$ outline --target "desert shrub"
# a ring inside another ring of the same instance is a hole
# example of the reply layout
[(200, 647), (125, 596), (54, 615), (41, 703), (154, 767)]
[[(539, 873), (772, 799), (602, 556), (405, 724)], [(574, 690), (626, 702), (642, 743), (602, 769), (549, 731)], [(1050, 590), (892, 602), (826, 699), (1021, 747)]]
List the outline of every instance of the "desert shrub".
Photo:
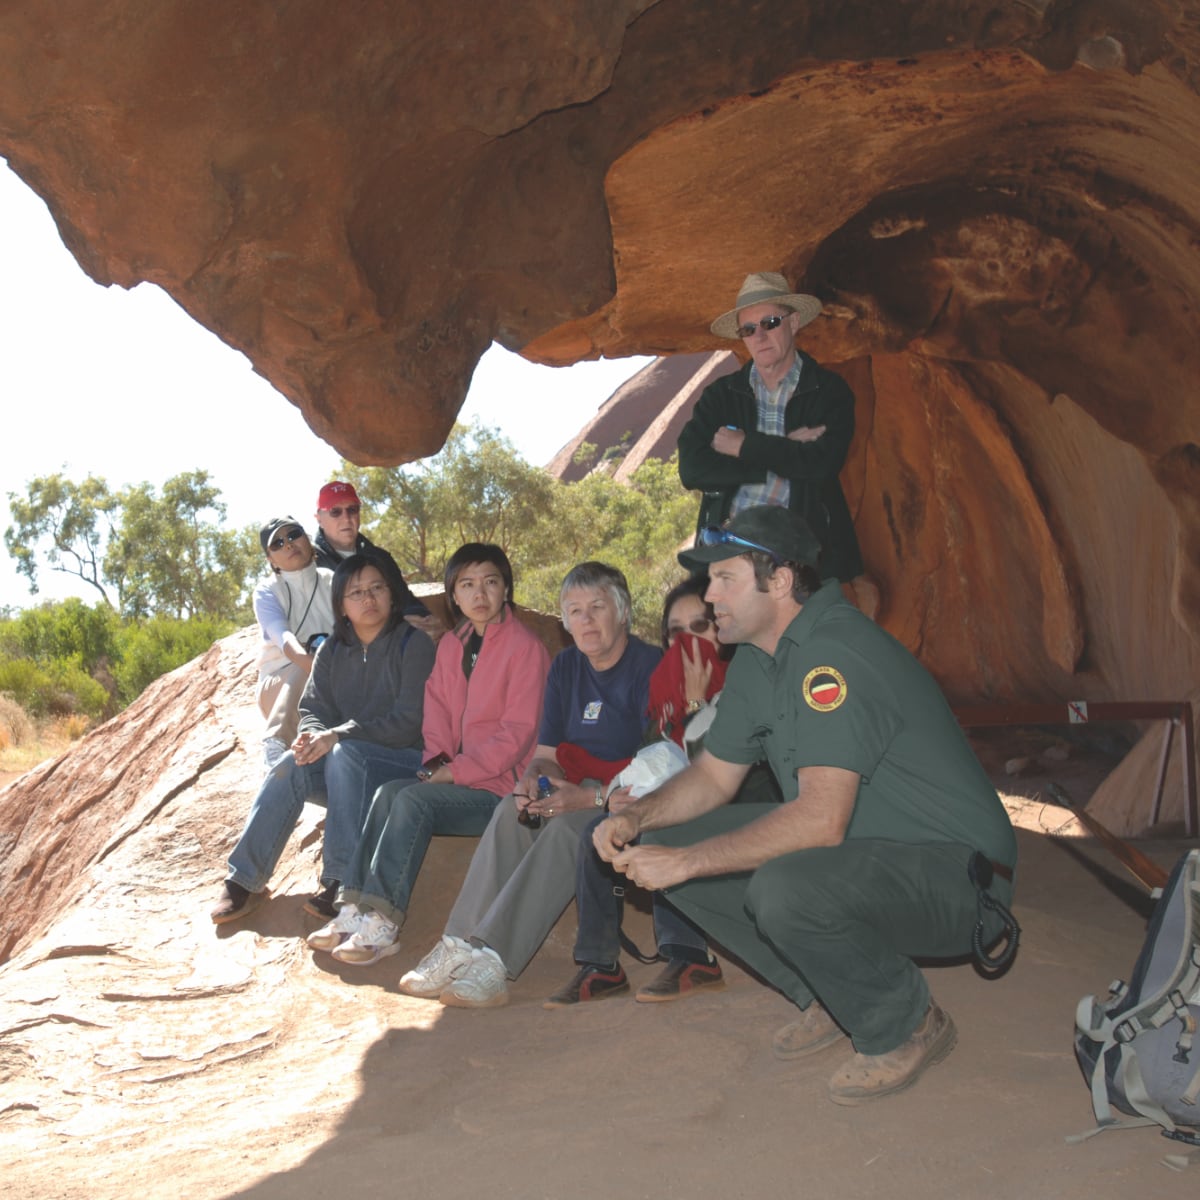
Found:
[(57, 719), (52, 724), (49, 731), (52, 739), (58, 741), (74, 742), (86, 734), (92, 725), (93, 721), (81, 713), (74, 713)]
[(13, 698), (0, 693), (0, 749), (7, 749), (13, 746), (19, 746), (28, 742), (34, 737), (35, 731), (33, 723), (23, 708)]
[(105, 715), (111, 707), (111, 698), (107, 690), (83, 670), (77, 660), (59, 660), (43, 665), (29, 659), (0, 657), (0, 693), (6, 694), (35, 719), (79, 713), (95, 718)]
[(125, 627), (118, 636), (118, 656), (112, 670), (122, 704), (129, 704), (153, 681), (207, 651), (213, 642), (233, 631), (235, 627), (232, 621), (207, 618), (178, 619), (167, 617), (157, 617)]
[(73, 660), (89, 674), (100, 664), (112, 658), (121, 621), (109, 606), (100, 602), (90, 607), (76, 597), (60, 601), (42, 603), (0, 623), (0, 652), (12, 657), (28, 658), (42, 665), (61, 660)]

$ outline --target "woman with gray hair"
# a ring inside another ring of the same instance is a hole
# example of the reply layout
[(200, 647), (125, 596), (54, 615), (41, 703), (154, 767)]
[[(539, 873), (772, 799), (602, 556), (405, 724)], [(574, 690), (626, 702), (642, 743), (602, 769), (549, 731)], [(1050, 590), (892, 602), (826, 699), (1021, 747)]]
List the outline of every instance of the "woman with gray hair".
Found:
[(574, 894), (575, 860), (580, 834), (604, 805), (604, 786), (638, 749), (643, 735), (650, 677), (662, 653), (629, 633), (631, 598), (623, 572), (592, 560), (574, 567), (559, 590), (562, 621), (574, 644), (554, 658), (547, 681), (537, 747), (532, 761), (509, 798), (501, 801), (483, 835), (439, 943), (399, 983), (404, 992), (459, 1007), (493, 1007), (508, 1002), (507, 980), (522, 972)]

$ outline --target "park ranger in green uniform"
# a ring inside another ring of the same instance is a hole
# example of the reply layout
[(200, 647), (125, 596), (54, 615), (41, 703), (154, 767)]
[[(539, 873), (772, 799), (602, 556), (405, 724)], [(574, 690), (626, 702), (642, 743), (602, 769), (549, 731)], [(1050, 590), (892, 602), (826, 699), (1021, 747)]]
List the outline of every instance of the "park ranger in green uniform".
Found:
[[(799, 1006), (800, 1018), (775, 1034), (774, 1049), (779, 1058), (801, 1059), (851, 1037), (855, 1053), (830, 1078), (831, 1100), (855, 1105), (905, 1088), (953, 1049), (957, 1033), (949, 1016), (934, 1001), (914, 959), (980, 955), (1004, 933), (1017, 845), (1008, 816), (932, 678), (902, 646), (844, 599), (836, 581), (820, 582), (818, 543), (801, 518), (780, 507), (753, 507), (738, 514), (726, 527), (702, 530), (697, 547), (679, 556), (686, 567), (707, 566), (721, 642), (739, 644), (703, 753), (687, 770), (599, 826), (593, 838), (599, 854), (643, 887), (664, 890), (675, 907)], [(781, 805), (727, 805), (752, 763), (767, 759), (786, 798)]]

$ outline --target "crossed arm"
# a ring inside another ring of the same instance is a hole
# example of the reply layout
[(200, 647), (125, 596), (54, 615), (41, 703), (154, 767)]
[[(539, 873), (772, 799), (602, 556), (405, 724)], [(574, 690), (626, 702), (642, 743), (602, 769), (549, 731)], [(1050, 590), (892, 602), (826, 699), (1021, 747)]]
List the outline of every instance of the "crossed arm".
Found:
[(771, 859), (797, 850), (841, 844), (854, 809), (860, 778), (856, 772), (837, 767), (808, 767), (797, 771), (797, 796), (769, 813), (735, 830), (683, 847), (630, 845), (640, 833), (679, 824), (710, 811), (731, 798), (749, 768), (724, 762), (705, 752), (693, 765), (660, 788), (602, 823), (592, 836), (599, 855), (642, 887), (659, 890), (694, 878), (754, 870)]
[[(715, 452), (732, 457), (739, 457), (746, 434), (742, 429), (723, 426), (715, 432), (710, 445)], [(826, 425), (810, 427), (799, 427), (785, 434), (786, 439), (802, 443), (815, 442), (826, 432)]]

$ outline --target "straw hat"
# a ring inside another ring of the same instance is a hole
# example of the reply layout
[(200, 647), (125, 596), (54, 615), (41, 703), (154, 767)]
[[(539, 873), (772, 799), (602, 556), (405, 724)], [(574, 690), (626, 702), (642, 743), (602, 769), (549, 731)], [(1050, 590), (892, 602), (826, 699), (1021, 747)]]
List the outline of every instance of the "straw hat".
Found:
[(799, 328), (813, 321), (822, 311), (822, 302), (815, 296), (790, 292), (788, 283), (782, 274), (767, 272), (748, 274), (739, 292), (734, 307), (716, 319), (709, 328), (718, 336), (730, 339), (738, 339), (738, 313), (744, 309), (760, 303), (772, 303), (791, 310), (800, 316)]

